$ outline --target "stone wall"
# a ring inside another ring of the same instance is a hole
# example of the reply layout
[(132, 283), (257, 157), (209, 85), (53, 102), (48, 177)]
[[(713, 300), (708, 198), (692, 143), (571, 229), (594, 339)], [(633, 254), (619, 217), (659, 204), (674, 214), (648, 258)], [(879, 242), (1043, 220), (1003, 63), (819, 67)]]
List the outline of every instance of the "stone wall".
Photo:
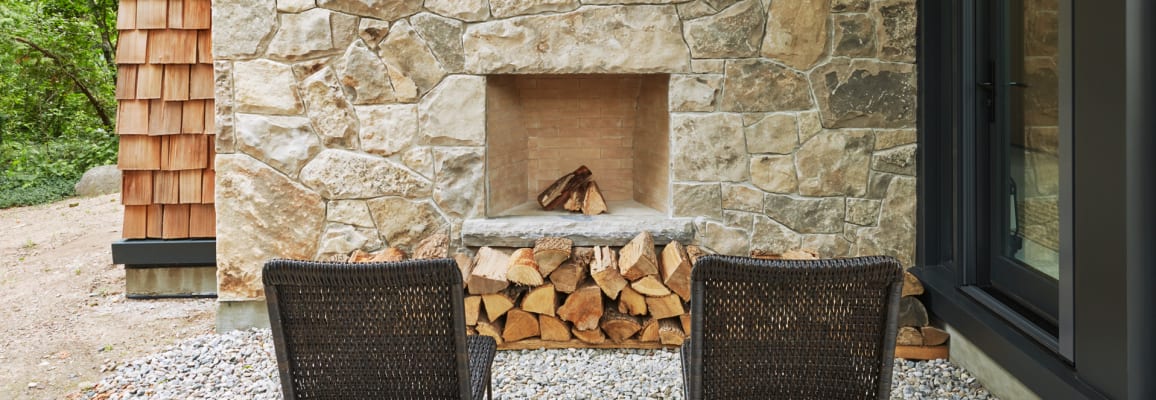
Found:
[(669, 129), (670, 216), (694, 219), (696, 242), (721, 253), (779, 252), (796, 247), (813, 247), (825, 256), (890, 253), (909, 266), (914, 257), (916, 117), (915, 0), (647, 0), (215, 0), (213, 22), (217, 85), (217, 173), (219, 298), (224, 301), (261, 299), (260, 266), (269, 257), (316, 259), (390, 246), (407, 249), (429, 233), (449, 232), (458, 248), (463, 220), (484, 217), (484, 172), (488, 76), (503, 74), (669, 74), (669, 121), (649, 122)]

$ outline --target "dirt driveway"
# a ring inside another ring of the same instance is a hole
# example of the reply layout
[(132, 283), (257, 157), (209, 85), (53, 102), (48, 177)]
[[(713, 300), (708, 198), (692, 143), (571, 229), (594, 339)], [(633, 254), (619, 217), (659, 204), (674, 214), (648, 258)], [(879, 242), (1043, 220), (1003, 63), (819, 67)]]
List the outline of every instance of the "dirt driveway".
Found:
[(216, 300), (127, 300), (124, 296), (124, 267), (111, 263), (110, 244), (120, 238), (122, 211), (117, 194), (96, 197), (68, 199), (48, 205), (0, 210), (0, 399), (60, 399), (98, 381), (104, 367), (114, 362), (133, 359), (159, 350), (182, 339), (213, 332)]

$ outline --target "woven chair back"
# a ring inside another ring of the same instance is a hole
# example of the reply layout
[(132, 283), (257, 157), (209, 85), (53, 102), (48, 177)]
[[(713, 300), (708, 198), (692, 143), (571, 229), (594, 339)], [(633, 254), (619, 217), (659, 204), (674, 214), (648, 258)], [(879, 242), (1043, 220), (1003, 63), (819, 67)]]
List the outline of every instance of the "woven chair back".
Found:
[(359, 399), (380, 398), (403, 399), (453, 399), (470, 397), (461, 277), (453, 259), (422, 260), (393, 263), (335, 263), (275, 259), (264, 264), (263, 277), (283, 390), (286, 399)]
[(709, 256), (699, 260), (692, 272), (692, 322), (688, 390), (691, 398), (826, 399), (885, 399), (889, 397), (895, 343), (897, 310), (902, 281), (902, 268), (892, 257), (870, 257), (818, 260), (764, 260), (741, 257)]

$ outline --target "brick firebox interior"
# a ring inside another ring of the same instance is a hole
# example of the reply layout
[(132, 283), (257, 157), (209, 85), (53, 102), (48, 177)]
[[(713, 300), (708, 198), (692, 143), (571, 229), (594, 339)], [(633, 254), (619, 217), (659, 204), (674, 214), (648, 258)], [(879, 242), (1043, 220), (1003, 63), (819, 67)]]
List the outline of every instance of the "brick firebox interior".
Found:
[(648, 75), (493, 75), (486, 77), (488, 217), (515, 214), (556, 179), (582, 165), (588, 166), (607, 200), (616, 204), (637, 203), (665, 214), (669, 208), (669, 116), (667, 111), (669, 74)]

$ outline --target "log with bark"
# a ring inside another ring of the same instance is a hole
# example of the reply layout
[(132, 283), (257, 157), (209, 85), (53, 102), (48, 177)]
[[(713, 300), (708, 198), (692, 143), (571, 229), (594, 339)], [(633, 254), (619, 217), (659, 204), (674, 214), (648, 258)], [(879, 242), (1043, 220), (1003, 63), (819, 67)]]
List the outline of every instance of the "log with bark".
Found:
[(587, 281), (567, 297), (562, 306), (558, 308), (557, 315), (563, 320), (571, 322), (576, 330), (586, 330), (597, 329), (599, 321), (603, 313), (602, 291), (595, 283)]
[(609, 298), (616, 299), (622, 288), (626, 286), (627, 282), (620, 274), (614, 250), (608, 247), (600, 246), (594, 247), (594, 259), (590, 265), (590, 274), (596, 283)]
[(631, 283), (629, 286), (639, 293), (649, 297), (661, 297), (669, 295), (672, 293), (667, 287), (660, 282), (656, 276), (652, 275), (648, 275)]
[(540, 332), (539, 323), (534, 314), (518, 309), (512, 309), (507, 313), (502, 336), (505, 341), (516, 341), (532, 337), (539, 336)]
[(588, 274), (589, 266), (594, 257), (594, 249), (589, 247), (579, 247), (573, 249), (570, 258), (562, 263), (557, 269), (550, 273), (549, 278), (559, 292), (566, 293), (571, 293), (575, 290), (579, 284), (585, 280)]
[(686, 337), (679, 322), (674, 319), (661, 319), (659, 322), (659, 336), (661, 344), (681, 346), (682, 345)]
[(505, 343), (502, 334), (504, 327), (504, 320), (500, 319), (492, 320), (484, 315), (484, 310), (482, 315), (480, 313), (475, 329), (478, 335), (488, 336), (494, 338), (498, 345)]
[(636, 291), (629, 286), (625, 286), (619, 294), (618, 305), (618, 311), (624, 313), (631, 315), (645, 315), (648, 313), (645, 298), (642, 294)]
[(555, 287), (552, 283), (548, 283), (530, 290), (523, 298), (521, 308), (526, 311), (543, 315), (554, 316), (557, 308), (557, 294)]
[(506, 276), (508, 281), (519, 285), (534, 286), (542, 285), (544, 281), (538, 265), (534, 259), (533, 250), (529, 248), (519, 248), (512, 253), (509, 259), (509, 264)]
[(479, 314), (481, 306), (482, 297), (478, 295), (471, 295), (469, 296), (465, 296), (464, 300), (465, 310), (465, 318), (467, 327), (476, 325), (479, 318)]
[(657, 342), (660, 340), (659, 329), (659, 320), (651, 317), (645, 321), (641, 330), (639, 333), (639, 340), (643, 342)]
[(514, 308), (516, 298), (511, 291), (504, 290), (497, 293), (483, 294), (481, 298), (488, 316), (493, 320), (498, 318), (505, 314), (509, 310)]
[(537, 200), (540, 206), (545, 210), (553, 210), (563, 205), (566, 201), (570, 199), (573, 192), (584, 187), (586, 182), (590, 177), (592, 173), (586, 166), (581, 166), (574, 171), (565, 175), (554, 182), (538, 195)]
[(506, 277), (509, 261), (509, 256), (504, 252), (488, 247), (482, 247), (478, 251), (474, 266), (471, 272), (469, 283), (467, 286), (470, 294), (484, 294), (495, 293), (508, 287), (508, 282)]
[(637, 236), (620, 249), (618, 263), (620, 274), (626, 279), (630, 281), (635, 281), (645, 276), (656, 275), (658, 271), (657, 258), (655, 252), (655, 247), (652, 235), (647, 231), (642, 231)]
[(347, 262), (354, 263), (369, 262), (374, 256), (362, 250), (358, 249), (352, 252)]
[(610, 306), (605, 309), (599, 326), (605, 333), (609, 339), (617, 343), (620, 343), (630, 338), (642, 329), (642, 322), (639, 318), (619, 312)]
[(661, 256), (661, 270), (664, 284), (672, 291), (677, 294), (685, 301), (689, 301), (690, 295), (690, 276), (692, 265), (686, 250), (678, 241), (672, 241), (664, 247)]
[(544, 277), (549, 275), (571, 256), (573, 241), (567, 238), (551, 237), (537, 239), (533, 248), (533, 256), (538, 265), (540, 274)]
[(949, 338), (949, 333), (939, 328), (928, 326), (924, 326), (920, 328), (923, 339), (923, 344), (926, 346), (937, 346), (946, 343)]
[(606, 342), (606, 337), (602, 330), (597, 328), (590, 330), (580, 330), (575, 327), (571, 331), (573, 336), (583, 342), (593, 344), (602, 344)]
[(647, 306), (652, 316), (656, 318), (661, 319), (679, 316), (685, 312), (683, 305), (679, 296), (675, 294), (661, 297), (646, 297)]
[(571, 340), (571, 327), (567, 322), (555, 317), (547, 315), (539, 315), (540, 336), (542, 340), (551, 341), (558, 341), (563, 342)]
[(923, 337), (920, 329), (913, 327), (900, 327), (897, 333), (896, 344), (908, 346), (920, 346), (924, 345)]

